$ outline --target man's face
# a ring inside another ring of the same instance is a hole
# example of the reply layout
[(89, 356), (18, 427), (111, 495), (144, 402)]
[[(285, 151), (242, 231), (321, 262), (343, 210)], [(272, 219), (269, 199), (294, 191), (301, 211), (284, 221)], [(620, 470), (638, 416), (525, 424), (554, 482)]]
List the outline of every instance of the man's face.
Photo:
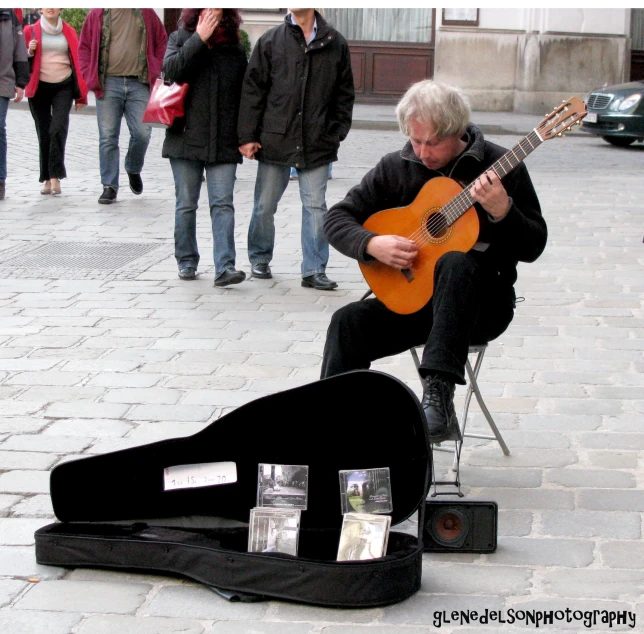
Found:
[(434, 127), (431, 123), (427, 124), (413, 119), (410, 123), (410, 132), (409, 136), (414, 152), (427, 168), (435, 170), (442, 168), (463, 151), (465, 144), (457, 135), (446, 137), (440, 140), (436, 135)]

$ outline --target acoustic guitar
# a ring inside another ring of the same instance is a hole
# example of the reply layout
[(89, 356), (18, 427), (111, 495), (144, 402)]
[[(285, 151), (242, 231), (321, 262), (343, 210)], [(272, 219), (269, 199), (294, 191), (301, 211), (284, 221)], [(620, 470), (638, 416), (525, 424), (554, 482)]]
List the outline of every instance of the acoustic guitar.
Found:
[[(475, 245), (479, 234), (479, 223), (469, 185), (464, 189), (455, 181), (446, 177), (436, 177), (427, 182), (409, 206), (389, 209), (378, 212), (369, 217), (362, 227), (380, 235), (398, 235), (414, 241), (418, 247), (418, 252), (411, 268), (402, 270), (395, 269), (377, 260), (359, 264), (363, 275), (373, 293), (391, 310), (399, 314), (411, 314), (421, 309), (432, 297), (435, 264), (444, 253), (451, 251), (467, 252)], [(582, 100), (572, 97), (553, 110), (535, 129), (485, 171), (493, 170), (501, 179), (518, 165), (544, 141), (559, 136), (574, 125), (581, 124), (581, 120), (586, 114), (586, 107)]]

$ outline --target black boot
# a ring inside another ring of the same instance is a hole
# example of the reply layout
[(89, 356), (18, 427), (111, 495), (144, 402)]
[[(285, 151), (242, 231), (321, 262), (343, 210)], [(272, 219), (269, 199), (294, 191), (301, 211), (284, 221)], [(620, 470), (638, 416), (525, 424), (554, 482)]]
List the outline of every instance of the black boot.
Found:
[(453, 383), (441, 377), (430, 375), (423, 380), (425, 385), (423, 394), (422, 405), (425, 413), (427, 434), (431, 443), (437, 443), (447, 440), (461, 441), (462, 438), (457, 418), (455, 413), (453, 401), (455, 387)]

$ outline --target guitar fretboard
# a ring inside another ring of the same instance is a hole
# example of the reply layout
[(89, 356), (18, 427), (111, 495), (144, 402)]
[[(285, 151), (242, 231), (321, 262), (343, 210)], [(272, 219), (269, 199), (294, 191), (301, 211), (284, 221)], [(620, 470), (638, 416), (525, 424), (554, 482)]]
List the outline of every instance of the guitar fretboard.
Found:
[[(494, 163), (487, 171), (492, 170), (501, 178), (517, 167), (527, 156), (543, 142), (535, 130), (524, 138), (516, 145)], [(462, 189), (464, 190), (442, 208), (441, 212), (447, 222), (447, 226), (451, 225), (471, 207), (476, 203), (469, 192), (471, 184)]]

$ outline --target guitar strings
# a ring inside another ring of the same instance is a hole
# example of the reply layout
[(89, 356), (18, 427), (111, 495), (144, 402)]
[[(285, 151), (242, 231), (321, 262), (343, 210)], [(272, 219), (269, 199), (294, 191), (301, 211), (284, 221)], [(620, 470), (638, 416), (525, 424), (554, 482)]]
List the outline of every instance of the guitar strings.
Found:
[[(445, 230), (450, 226), (470, 208), (476, 203), (469, 192), (473, 183), (470, 183), (456, 196), (431, 216), (430, 220), (425, 225), (430, 236)], [(500, 179), (506, 175), (515, 168), (542, 142), (536, 130), (528, 135), (496, 161), (487, 171), (494, 171)], [(430, 242), (422, 225), (406, 238), (412, 241), (420, 247)], [(523, 155), (521, 159), (514, 150), (520, 150)], [(505, 159), (510, 169), (505, 168), (502, 164)], [(529, 146), (526, 150), (523, 146), (526, 141)], [(510, 155), (514, 156), (516, 163), (511, 160)]]

